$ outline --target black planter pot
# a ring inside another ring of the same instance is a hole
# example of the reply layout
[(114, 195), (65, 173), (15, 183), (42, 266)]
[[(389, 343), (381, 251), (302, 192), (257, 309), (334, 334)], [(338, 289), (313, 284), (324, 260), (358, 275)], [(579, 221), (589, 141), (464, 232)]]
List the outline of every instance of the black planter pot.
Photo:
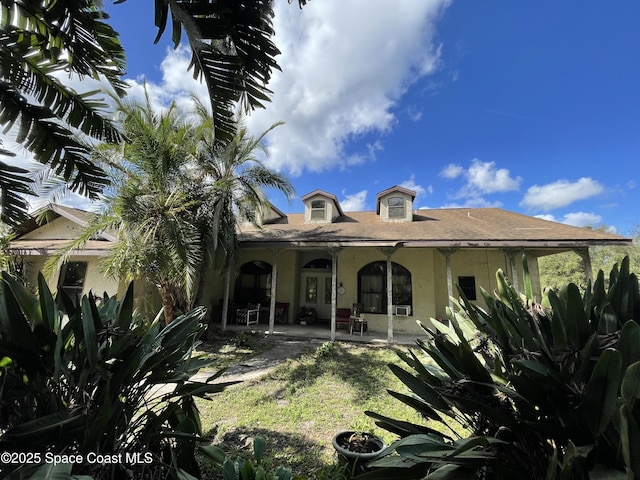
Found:
[(366, 471), (366, 464), (371, 461), (377, 458), (386, 447), (383, 441), (375, 435), (365, 432), (345, 431), (339, 433), (333, 437), (332, 442), (334, 448), (338, 456), (338, 459), (341, 464), (349, 463), (351, 472), (361, 472)]

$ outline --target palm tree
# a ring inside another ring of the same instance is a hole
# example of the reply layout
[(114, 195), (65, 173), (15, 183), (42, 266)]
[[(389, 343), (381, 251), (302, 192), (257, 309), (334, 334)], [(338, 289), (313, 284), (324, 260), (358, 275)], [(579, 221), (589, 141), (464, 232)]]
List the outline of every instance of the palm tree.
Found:
[[(267, 154), (263, 141), (266, 135), (283, 122), (277, 122), (257, 137), (250, 136), (242, 119), (238, 114), (235, 124), (236, 133), (230, 141), (219, 142), (212, 136), (204, 135), (200, 142), (196, 163), (201, 176), (199, 197), (207, 199), (198, 211), (198, 221), (206, 243), (209, 247), (208, 260), (217, 260), (218, 265), (225, 269), (225, 290), (222, 317), (224, 330), (227, 316), (230, 279), (230, 273), (238, 247), (238, 227), (241, 222), (250, 222), (259, 227), (262, 215), (271, 205), (265, 194), (265, 188), (280, 191), (290, 199), (295, 193), (293, 185), (286, 177), (265, 166), (259, 158), (260, 153)], [(203, 104), (193, 97), (203, 132), (210, 132), (209, 124), (214, 121)]]
[[(0, 10), (0, 126), (18, 129), (17, 141), (30, 151), (37, 161), (50, 166), (70, 184), (73, 190), (96, 198), (106, 183), (105, 174), (89, 157), (90, 143), (83, 136), (116, 143), (121, 136), (104, 114), (105, 106), (94, 93), (79, 94), (60, 82), (54, 75), (62, 71), (105, 81), (120, 96), (124, 95), (126, 85), (120, 79), (125, 69), (125, 54), (116, 32), (109, 25), (100, 0), (3, 0)], [(218, 141), (229, 141), (235, 133), (234, 110), (238, 103), (247, 111), (263, 106), (271, 93), (267, 87), (273, 68), (279, 69), (274, 57), (280, 53), (271, 40), (274, 33), (272, 26), (273, 9), (271, 0), (238, 1), (234, 0), (155, 0), (154, 18), (158, 31), (156, 42), (161, 38), (170, 19), (173, 43), (178, 47), (184, 30), (192, 51), (191, 67), (195, 78), (205, 81), (210, 95), (214, 133)], [(8, 193), (28, 190), (31, 181), (25, 173), (0, 161), (1, 219), (14, 224), (24, 217), (27, 206), (22, 197)], [(301, 8), (307, 0), (297, 0)], [(121, 4), (127, 0), (113, 0)]]
[(144, 279), (157, 287), (161, 297), (165, 321), (170, 324), (180, 307), (193, 307), (198, 281), (216, 259), (225, 266), (230, 265), (237, 247), (237, 225), (241, 219), (257, 222), (257, 216), (269, 203), (262, 189), (266, 187), (277, 189), (290, 196), (294, 188), (284, 176), (270, 170), (261, 163), (256, 154), (265, 149), (261, 142), (277, 123), (256, 139), (249, 136), (245, 127), (238, 122), (237, 134), (229, 142), (223, 143), (216, 139), (211, 128), (212, 117), (203, 104), (195, 99), (199, 121), (191, 124), (181, 116), (174, 103), (165, 111), (158, 113), (154, 111), (147, 96), (144, 104), (116, 99), (123, 133), (128, 140), (119, 144), (102, 144), (93, 149), (93, 159), (110, 173), (111, 186), (105, 197), (103, 211), (90, 221), (83, 234), (47, 261), (46, 270), (49, 274), (56, 272), (74, 250), (78, 249), (100, 231), (117, 231), (118, 242), (103, 263), (105, 273), (115, 278), (129, 280)]
[[(0, 12), (0, 124), (6, 129), (15, 128), (17, 141), (33, 154), (37, 161), (49, 165), (70, 184), (73, 190), (95, 198), (105, 183), (104, 175), (88, 158), (89, 147), (79, 134), (112, 141), (119, 140), (119, 133), (102, 114), (104, 105), (94, 94), (79, 94), (59, 81), (55, 74), (63, 73), (102, 79), (118, 94), (124, 94), (124, 84), (120, 79), (125, 67), (124, 52), (115, 31), (104, 22), (105, 16), (96, 1), (3, 0)], [(1, 220), (13, 224), (25, 217), (27, 206), (26, 201), (14, 192), (27, 193), (31, 180), (26, 172), (0, 161)]]
[(178, 307), (190, 301), (202, 255), (202, 246), (192, 213), (194, 205), (186, 185), (196, 143), (196, 130), (179, 115), (175, 104), (170, 105), (167, 110), (159, 113), (154, 111), (147, 96), (145, 104), (117, 101), (123, 132), (128, 141), (120, 144), (103, 144), (93, 149), (93, 159), (109, 171), (112, 184), (104, 199), (104, 209), (89, 224), (82, 235), (49, 260), (45, 268), (48, 273), (56, 272), (75, 248), (80, 248), (99, 231), (117, 231), (118, 242), (104, 261), (103, 266), (105, 273), (115, 278), (129, 280), (144, 279), (157, 287), (161, 297), (165, 321), (168, 325), (176, 316)]

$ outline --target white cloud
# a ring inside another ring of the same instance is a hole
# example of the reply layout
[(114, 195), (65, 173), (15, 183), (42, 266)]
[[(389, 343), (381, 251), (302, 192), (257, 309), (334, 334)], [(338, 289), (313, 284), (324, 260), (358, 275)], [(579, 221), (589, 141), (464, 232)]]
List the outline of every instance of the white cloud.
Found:
[(535, 185), (529, 188), (520, 204), (531, 209), (547, 211), (566, 206), (571, 204), (577, 201), (586, 199), (598, 195), (604, 191), (603, 186), (598, 182), (590, 178), (584, 177), (575, 182), (571, 182), (566, 180), (561, 180), (541, 186)]
[(600, 225), (602, 222), (602, 216), (593, 213), (581, 212), (566, 213), (560, 221), (553, 214), (545, 214), (535, 215), (535, 218), (539, 218), (542, 219), (579, 227), (583, 227)]
[(478, 192), (482, 194), (512, 191), (518, 190), (521, 181), (521, 177), (511, 178), (509, 170), (502, 168), (495, 168), (495, 162), (483, 162), (475, 158), (466, 173), (467, 185), (463, 190), (464, 196), (473, 195)]
[(415, 174), (412, 174), (409, 180), (403, 181), (400, 186), (416, 192), (416, 198), (422, 197), (427, 195), (431, 195), (433, 192), (433, 188), (431, 185), (424, 187), (420, 185), (415, 182)]
[[(325, 0), (321, 2), (311, 2), (301, 11), (285, 2), (276, 2), (274, 25), (276, 32), (275, 43), (283, 54), (277, 58), (284, 72), (276, 72), (269, 86), (275, 93), (267, 109), (255, 112), (248, 121), (252, 131), (261, 132), (274, 121), (282, 120), (287, 123), (267, 138), (270, 152), (269, 165), (296, 175), (306, 171), (322, 171), (344, 163), (346, 142), (366, 133), (390, 131), (398, 121), (393, 111), (399, 99), (411, 84), (437, 70), (440, 54), (439, 46), (434, 43), (435, 23), (450, 0), (397, 0), (391, 9), (384, 0), (367, 1), (365, 16), (360, 3)], [(366, 160), (366, 152), (352, 155), (360, 161)]]
[(345, 192), (343, 192), (344, 198), (339, 202), (344, 212), (362, 211), (366, 209), (366, 204), (367, 190), (363, 190), (359, 192), (351, 195), (345, 195)]
[[(325, 0), (321, 2), (311, 2), (301, 10), (285, 2), (275, 3), (274, 42), (283, 53), (276, 58), (283, 72), (275, 71), (268, 86), (274, 93), (264, 109), (254, 111), (247, 119), (249, 130), (257, 136), (278, 120), (286, 122), (266, 138), (270, 156), (265, 161), (268, 166), (297, 176), (306, 171), (320, 172), (335, 167), (344, 168), (375, 160), (375, 153), (384, 147), (380, 140), (366, 146), (360, 151), (347, 154), (345, 147), (349, 141), (367, 133), (386, 133), (398, 123), (394, 108), (409, 86), (437, 70), (442, 49), (434, 40), (436, 22), (451, 0), (397, 0), (392, 10), (384, 0), (370, 0), (367, 4), (367, 15), (363, 18), (361, 5), (337, 0)], [(203, 99), (208, 98), (205, 86), (195, 82), (187, 69), (191, 56), (185, 46), (175, 50), (169, 48), (161, 67), (163, 81), (159, 84), (148, 83), (148, 90), (153, 103), (158, 106), (174, 100), (180, 105), (187, 103), (191, 91)], [(142, 96), (141, 79), (129, 80), (133, 96)], [(422, 113), (414, 109), (409, 112), (409, 118), (415, 122)]]
[(482, 198), (483, 195), (497, 193), (501, 193), (518, 190), (521, 182), (521, 177), (512, 177), (509, 170), (504, 168), (497, 168), (495, 162), (484, 162), (477, 159), (473, 159), (468, 169), (456, 164), (450, 164), (440, 172), (440, 176), (447, 179), (452, 180), (463, 177), (466, 183), (452, 196), (456, 199), (466, 199), (462, 205), (466, 207), (479, 206), (501, 206), (501, 203), (496, 201), (490, 202)]
[(571, 213), (565, 214), (562, 223), (580, 227), (593, 226), (598, 225), (602, 223), (602, 216), (593, 213), (577, 212)]
[(440, 172), (440, 176), (449, 179), (453, 179), (463, 175), (465, 170), (462, 166), (455, 164), (449, 164)]

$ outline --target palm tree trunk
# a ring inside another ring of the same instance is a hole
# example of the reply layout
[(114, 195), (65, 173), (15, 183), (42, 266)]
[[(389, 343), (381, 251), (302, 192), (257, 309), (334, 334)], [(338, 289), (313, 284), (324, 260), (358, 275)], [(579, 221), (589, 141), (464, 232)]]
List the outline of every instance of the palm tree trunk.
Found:
[(229, 302), (229, 297), (231, 278), (231, 273), (233, 257), (232, 256), (226, 268), (225, 274), (224, 293), (223, 301), (222, 318), (221, 320), (222, 324), (222, 331), (226, 330)]
[(169, 325), (175, 318), (175, 310), (174, 301), (171, 289), (171, 286), (163, 282), (160, 286), (160, 291), (163, 309), (165, 321), (165, 325)]

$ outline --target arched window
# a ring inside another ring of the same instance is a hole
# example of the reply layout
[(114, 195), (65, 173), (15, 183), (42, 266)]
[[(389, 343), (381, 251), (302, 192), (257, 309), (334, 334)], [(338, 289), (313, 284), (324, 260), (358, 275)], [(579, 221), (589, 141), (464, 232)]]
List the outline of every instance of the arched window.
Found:
[(269, 303), (271, 292), (271, 280), (272, 266), (268, 263), (260, 261), (253, 261), (244, 264), (241, 266), (239, 275), (236, 281), (234, 296), (234, 301), (239, 304), (256, 303)]
[[(365, 265), (358, 273), (358, 300), (363, 306), (363, 311), (370, 313), (387, 313), (387, 261), (377, 261)], [(393, 305), (407, 305), (412, 306), (412, 294), (411, 273), (404, 267), (396, 263), (392, 262), (392, 299)]]

